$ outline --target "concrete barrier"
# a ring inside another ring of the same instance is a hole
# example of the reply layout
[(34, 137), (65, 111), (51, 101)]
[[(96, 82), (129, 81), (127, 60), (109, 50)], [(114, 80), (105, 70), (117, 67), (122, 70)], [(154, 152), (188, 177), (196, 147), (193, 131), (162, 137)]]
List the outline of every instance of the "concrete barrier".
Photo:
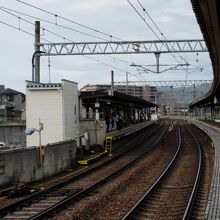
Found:
[(40, 167), (39, 160), (39, 152), (37, 147), (33, 147), (0, 151), (0, 187), (7, 184), (18, 183), (25, 183), (42, 179), (53, 175), (70, 168), (75, 164), (76, 154), (76, 149), (77, 145), (75, 140), (68, 140), (70, 141), (59, 142), (51, 144), (46, 146), (43, 164)]
[(22, 125), (12, 125), (8, 126), (0, 126), (0, 141), (2, 141), (6, 143), (7, 144), (14, 144), (21, 143), (25, 142), (26, 138), (26, 136), (24, 132), (26, 126)]
[(88, 131), (89, 132), (90, 142), (91, 145), (96, 144), (98, 144), (103, 145), (105, 140), (106, 130), (106, 126), (105, 121), (101, 121), (97, 122), (94, 120), (80, 120), (80, 134), (82, 134), (86, 131)]

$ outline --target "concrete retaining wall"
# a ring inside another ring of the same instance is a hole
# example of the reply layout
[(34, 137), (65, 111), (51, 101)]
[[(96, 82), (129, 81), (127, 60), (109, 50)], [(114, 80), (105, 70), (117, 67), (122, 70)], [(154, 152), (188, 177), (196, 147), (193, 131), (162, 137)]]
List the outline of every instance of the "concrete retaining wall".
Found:
[(105, 121), (101, 121), (97, 122), (94, 120), (80, 120), (80, 135), (82, 135), (87, 129), (89, 132), (90, 140), (90, 145), (97, 144), (103, 145), (103, 144), (105, 140), (106, 130), (106, 126)]
[(0, 151), (0, 187), (7, 184), (18, 183), (23, 183), (27, 182), (34, 181), (53, 175), (70, 168), (75, 164), (76, 146), (76, 140), (69, 140), (71, 141), (60, 142), (52, 144), (46, 146), (45, 151), (45, 155), (44, 160), (42, 166), (39, 166), (39, 153), (38, 148), (34, 147), (25, 148), (9, 150), (4, 151)]
[(25, 126), (21, 125), (15, 126), (17, 125), (12, 126), (13, 125), (9, 126), (0, 126), (0, 141), (2, 141), (6, 143), (7, 144), (14, 144), (21, 143), (25, 142), (26, 138), (26, 136), (24, 132), (25, 130)]

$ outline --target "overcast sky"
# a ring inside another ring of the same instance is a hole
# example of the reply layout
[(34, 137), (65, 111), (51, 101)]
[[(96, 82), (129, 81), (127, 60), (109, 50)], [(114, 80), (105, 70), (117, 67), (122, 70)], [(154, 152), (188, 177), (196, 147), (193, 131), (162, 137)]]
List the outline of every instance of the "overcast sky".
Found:
[[(140, 65), (152, 65), (156, 63), (154, 55), (121, 55), (101, 56), (91, 56), (91, 58), (99, 61), (99, 63), (84, 56), (64, 56), (50, 57), (51, 66), (50, 71), (50, 76), (51, 82), (57, 83), (62, 79), (68, 79), (79, 83), (79, 89), (86, 84), (110, 83), (110, 74), (111, 70), (115, 70), (115, 81), (125, 81), (126, 77), (126, 69), (129, 73), (129, 80), (161, 80), (192, 79), (212, 79), (212, 71), (208, 53), (181, 54), (188, 59), (193, 69), (189, 71), (168, 71), (160, 74), (150, 73), (151, 72), (141, 74), (133, 67), (129, 65), (133, 63)], [(25, 2), (63, 17), (124, 40), (158, 40), (152, 32), (129, 4), (126, 0), (45, 0), (41, 1), (31, 0), (24, 0)], [(34, 49), (34, 36), (22, 32), (6, 25), (1, 22), (3, 22), (25, 31), (34, 35), (34, 26), (23, 21), (24, 18), (34, 24), (35, 19), (10, 11), (13, 14), (9, 14), (4, 11), (0, 10), (0, 26), (1, 30), (0, 41), (0, 73), (1, 79), (0, 84), (6, 85), (5, 86), (25, 93), (25, 80), (31, 80), (31, 62)], [(177, 39), (202, 39), (201, 33), (191, 6), (190, 0), (139, 0), (161, 30), (166, 38), (170, 40)], [(72, 41), (101, 41), (94, 37), (104, 38), (108, 41), (113, 39), (107, 36), (102, 35), (71, 23), (44, 12), (30, 7), (15, 0), (1, 0), (0, 5), (1, 9), (3, 7), (37, 17), (53, 23), (57, 23), (73, 30), (67, 30), (45, 22), (41, 21), (41, 27), (60, 35), (61, 37), (57, 37), (45, 31), (41, 33), (43, 38), (53, 42), (69, 42), (62, 38), (63, 37)], [(41, 82), (46, 83), (49, 81), (48, 57), (41, 57)], [(156, 28), (152, 24), (136, 0), (129, 0), (152, 27), (156, 32)], [(164, 55), (162, 54), (160, 58), (160, 64), (176, 64), (175, 59), (170, 55)], [(87, 33), (92, 36), (77, 33), (72, 29)], [(196, 67), (205, 67), (201, 73)]]

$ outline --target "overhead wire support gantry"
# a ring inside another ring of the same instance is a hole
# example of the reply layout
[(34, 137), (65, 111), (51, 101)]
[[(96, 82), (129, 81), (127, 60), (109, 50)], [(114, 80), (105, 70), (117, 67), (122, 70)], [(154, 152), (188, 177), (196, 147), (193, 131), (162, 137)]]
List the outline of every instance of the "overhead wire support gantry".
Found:
[(147, 41), (119, 41), (97, 42), (87, 42), (55, 43), (38, 43), (34, 46), (39, 46), (41, 51), (43, 51), (46, 53), (42, 53), (41, 56), (45, 56), (68, 55), (91, 55), (114, 54), (128, 54), (147, 53), (151, 53), (158, 54), (163, 53), (196, 52), (207, 52), (208, 50), (204, 40), (198, 39), (193, 39), (189, 40), (169, 40)]
[(149, 85), (147, 86), (165, 87), (171, 87), (169, 86), (176, 87), (180, 87), (197, 86), (206, 84), (210, 84), (210, 85), (214, 82), (211, 80), (165, 80), (162, 80), (158, 81), (129, 81), (127, 82), (123, 81), (117, 82), (119, 81), (115, 81), (114, 84), (116, 87), (119, 86), (124, 86), (128, 83), (129, 86), (142, 86)]

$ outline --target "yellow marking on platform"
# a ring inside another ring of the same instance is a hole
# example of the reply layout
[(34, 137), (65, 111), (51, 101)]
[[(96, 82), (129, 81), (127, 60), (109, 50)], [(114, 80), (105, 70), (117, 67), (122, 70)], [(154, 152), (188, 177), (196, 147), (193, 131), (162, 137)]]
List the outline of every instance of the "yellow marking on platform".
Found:
[(88, 160), (79, 160), (77, 161), (79, 165), (87, 165), (88, 164)]
[(106, 151), (105, 151), (101, 153), (96, 155), (96, 156), (93, 157), (86, 160), (87, 159), (81, 160), (76, 161), (81, 165), (88, 165), (89, 161), (95, 160), (96, 159), (102, 156), (103, 155), (104, 155), (108, 152)]

